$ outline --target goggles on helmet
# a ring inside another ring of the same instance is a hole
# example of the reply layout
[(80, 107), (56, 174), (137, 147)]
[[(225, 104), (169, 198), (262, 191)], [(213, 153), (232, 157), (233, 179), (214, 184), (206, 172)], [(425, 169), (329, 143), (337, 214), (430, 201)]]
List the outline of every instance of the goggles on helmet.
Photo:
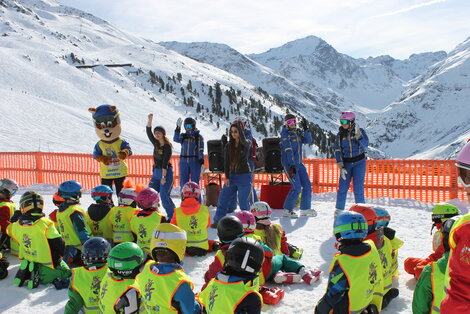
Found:
[(296, 119), (290, 119), (286, 121), (287, 126), (288, 125), (291, 125), (296, 123)]
[(184, 125), (185, 129), (192, 129), (193, 128), (193, 124), (186, 124)]
[(350, 123), (350, 121), (346, 119), (340, 119), (340, 122), (342, 125), (346, 125)]
[(110, 128), (115, 127), (118, 123), (117, 118), (119, 114), (114, 114), (116, 115), (106, 115), (98, 117), (94, 119), (95, 125), (98, 129)]
[(462, 165), (458, 165), (458, 180), (461, 185), (467, 188), (470, 187), (470, 169), (462, 167)]

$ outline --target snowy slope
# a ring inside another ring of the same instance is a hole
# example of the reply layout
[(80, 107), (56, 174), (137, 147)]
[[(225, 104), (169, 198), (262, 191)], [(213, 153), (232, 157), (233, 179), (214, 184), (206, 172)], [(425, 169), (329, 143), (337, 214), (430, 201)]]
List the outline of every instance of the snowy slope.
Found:
[(470, 82), (468, 77), (470, 73), (470, 37), (448, 54), (446, 59), (429, 68), (428, 71), (414, 79), (410, 85), (403, 93), (399, 100), (389, 105), (379, 117), (371, 122), (369, 131), (376, 140), (377, 146), (394, 157), (429, 158), (446, 158), (454, 156), (470, 137), (470, 107), (469, 103), (470, 95)]
[[(322, 282), (312, 287), (302, 284), (280, 286), (287, 291), (284, 300), (278, 305), (273, 307), (266, 304), (262, 312), (269, 313), (312, 313), (315, 305), (324, 293), (326, 287), (328, 267), (334, 253), (334, 238), (332, 234), (333, 216), (335, 193), (314, 195), (313, 207), (319, 211), (319, 218), (309, 218), (303, 217), (296, 220), (281, 218), (281, 211), (275, 211), (273, 221), (281, 224), (286, 232), (288, 241), (304, 248), (304, 256), (300, 261), (310, 268), (320, 267), (323, 271)], [(398, 237), (404, 241), (404, 245), (399, 251), (399, 279), (394, 282), (394, 286), (399, 288), (400, 294), (398, 298), (393, 300), (382, 313), (396, 314), (401, 313), (411, 313), (411, 306), (413, 291), (416, 283), (412, 276), (405, 273), (403, 269), (403, 260), (407, 257), (426, 257), (431, 251), (431, 237), (429, 233), (431, 224), (430, 213), (432, 205), (418, 202), (413, 200), (383, 198), (371, 201), (386, 208), (392, 215), (391, 227), (395, 229)], [(0, 313), (62, 313), (67, 299), (66, 290), (58, 291), (52, 286), (40, 286), (37, 290), (29, 291), (25, 288), (12, 287), (11, 283), (18, 268), (17, 260), (8, 255), (11, 264), (8, 278), (0, 282)], [(203, 275), (213, 258), (213, 253), (203, 257), (186, 257), (183, 265), (195, 285), (195, 291), (199, 291), (203, 284)], [(46, 212), (51, 212), (53, 207), (52, 200), (52, 195), (57, 187), (42, 185), (36, 185), (29, 188), (22, 188), (18, 195), (27, 190), (31, 189), (41, 192), (46, 200)], [(84, 194), (82, 201), (82, 207), (87, 208), (91, 202), (90, 194)], [(461, 209), (462, 213), (467, 213), (468, 209), (465, 204), (457, 200), (452, 202)], [(215, 229), (210, 229), (210, 239), (216, 239)], [(175, 204), (179, 204), (179, 199), (175, 198)], [(14, 200), (18, 202), (19, 196), (15, 196)], [(352, 195), (349, 195), (349, 201), (352, 201)]]

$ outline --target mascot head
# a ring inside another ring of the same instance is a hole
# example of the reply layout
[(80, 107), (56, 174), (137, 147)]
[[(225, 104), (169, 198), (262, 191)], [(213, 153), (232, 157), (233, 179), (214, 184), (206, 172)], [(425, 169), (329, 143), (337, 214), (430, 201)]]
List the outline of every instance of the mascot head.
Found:
[(95, 131), (98, 137), (102, 140), (107, 141), (111, 141), (118, 138), (120, 136), (122, 129), (119, 115), (120, 113), (116, 106), (112, 106), (107, 104), (105, 104), (95, 108), (89, 108), (88, 111), (92, 113), (93, 120), (95, 125)]

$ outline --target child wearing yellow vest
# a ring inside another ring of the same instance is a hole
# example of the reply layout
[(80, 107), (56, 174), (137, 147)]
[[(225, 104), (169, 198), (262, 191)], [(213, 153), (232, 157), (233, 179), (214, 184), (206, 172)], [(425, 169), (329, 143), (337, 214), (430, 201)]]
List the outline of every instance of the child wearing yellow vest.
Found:
[(152, 188), (145, 188), (138, 193), (136, 203), (141, 210), (136, 212), (130, 219), (131, 230), (135, 237), (136, 242), (146, 254), (150, 258), (150, 244), (153, 232), (159, 224), (166, 221), (165, 216), (159, 212), (159, 193)]
[(108, 269), (107, 262), (108, 255), (111, 249), (110, 243), (105, 239), (101, 237), (96, 237), (90, 239), (84, 243), (81, 257), (85, 266), (72, 269), (72, 277), (68, 292), (69, 299), (65, 306), (64, 314), (76, 314), (82, 311), (85, 313), (100, 313), (99, 308), (99, 295), (101, 282)]
[(119, 192), (118, 197), (118, 206), (112, 207), (110, 219), (112, 224), (113, 234), (113, 243), (117, 244), (124, 242), (130, 242), (134, 241), (134, 236), (131, 230), (130, 220), (133, 215), (138, 211), (136, 203), (137, 194), (135, 188), (125, 188)]
[(93, 188), (91, 192), (91, 196), (95, 203), (89, 205), (85, 218), (90, 228), (91, 232), (94, 237), (101, 237), (107, 239), (110, 243), (112, 242), (113, 234), (112, 224), (110, 218), (112, 214), (113, 202), (112, 198), (113, 190), (109, 186), (105, 185), (100, 185)]
[(145, 259), (145, 255), (141, 248), (136, 244), (132, 242), (125, 242), (117, 245), (110, 250), (108, 257), (108, 266), (109, 270), (104, 276), (100, 284), (99, 303), (100, 313), (137, 313), (141, 305), (140, 296), (138, 290), (135, 286), (135, 280)]
[(206, 288), (200, 293), (199, 299), (204, 308), (206, 313), (261, 313), (261, 309), (263, 305), (262, 297), (259, 292), (259, 280), (258, 276), (264, 257), (264, 252), (260, 243), (252, 238), (243, 237), (235, 240), (231, 243), (227, 251), (223, 268), (208, 284)]
[(203, 256), (214, 250), (212, 248), (216, 241), (208, 239), (208, 229), (210, 225), (210, 213), (208, 207), (202, 204), (198, 201), (201, 194), (201, 189), (197, 183), (189, 181), (190, 182), (185, 183), (182, 189), (183, 200), (179, 208), (175, 208), (174, 214), (171, 220), (172, 224), (176, 225), (186, 231), (187, 236), (186, 249), (186, 253), (190, 256)]
[[(16, 210), (16, 206), (11, 199), (16, 193), (19, 187), (15, 181), (11, 179), (6, 178), (0, 180), (0, 237), (4, 234), (3, 239), (1, 246), (5, 245), (5, 248), (10, 248), (10, 253), (15, 256), (18, 256), (18, 243), (11, 239), (12, 240), (5, 239), (7, 226), (12, 222), (18, 221), (17, 220), (21, 214), (20, 212)], [(0, 245), (0, 251), (2, 248)]]
[(55, 227), (53, 222), (42, 213), (44, 202), (42, 196), (35, 192), (29, 191), (23, 194), (20, 200), (20, 210), (22, 215), (18, 221), (7, 226), (7, 233), (20, 244), (19, 251), (19, 255), (21, 259), (21, 263), (13, 283), (18, 286), (22, 286), (26, 283), (29, 289), (35, 288), (41, 283), (54, 283), (58, 289), (62, 288), (68, 284), (68, 279), (71, 274), (70, 270), (62, 258), (65, 245), (63, 240)]
[(59, 205), (58, 211), (56, 216), (58, 229), (66, 245), (64, 257), (68, 265), (72, 267), (77, 266), (81, 266), (81, 252), (82, 246), (91, 236), (91, 232), (85, 218), (85, 211), (79, 206), (81, 195), (82, 197), (81, 191), (82, 187), (80, 183), (74, 180), (70, 180), (61, 183), (58, 190), (58, 194), (66, 201)]
[(335, 254), (330, 266), (329, 278), (326, 291), (324, 295), (319, 301), (315, 309), (315, 314), (325, 314), (329, 313), (333, 310), (334, 313), (360, 313), (367, 310), (367, 313), (377, 313), (381, 310), (383, 294), (383, 275), (381, 269), (382, 267), (379, 254), (372, 240), (362, 241), (367, 235), (368, 226), (363, 215), (356, 212), (344, 211), (335, 217), (334, 226), (334, 233), (336, 238), (339, 243), (339, 252)]
[(186, 241), (186, 234), (184, 230), (172, 224), (166, 223), (159, 224), (153, 233), (151, 244), (151, 255), (153, 259), (147, 262), (142, 271), (136, 278), (136, 286), (140, 292), (143, 309), (149, 313), (200, 313), (201, 309), (199, 303), (195, 300), (195, 296), (193, 290), (194, 286), (191, 280), (180, 265), (185, 255)]

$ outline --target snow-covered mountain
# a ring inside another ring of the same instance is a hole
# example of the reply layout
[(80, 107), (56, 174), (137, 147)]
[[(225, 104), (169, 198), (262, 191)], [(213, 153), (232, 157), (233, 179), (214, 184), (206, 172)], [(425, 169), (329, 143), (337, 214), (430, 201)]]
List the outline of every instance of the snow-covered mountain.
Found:
[(384, 112), (370, 123), (369, 131), (375, 139), (377, 146), (396, 158), (444, 158), (453, 157), (470, 137), (470, 38), (469, 38), (448, 54), (447, 58), (431, 67), (423, 74), (414, 79), (403, 93), (400, 99), (386, 107)]
[[(256, 138), (275, 135), (287, 109), (285, 105), (261, 89), (237, 76), (215, 67), (178, 54), (155, 43), (122, 31), (105, 21), (79, 10), (64, 6), (53, 0), (0, 0), (0, 106), (2, 113), (2, 131), (0, 135), (0, 146), (3, 151), (26, 151), (37, 150), (73, 152), (91, 152), (94, 144), (97, 140), (88, 108), (105, 103), (117, 105), (120, 110), (123, 124), (123, 137), (129, 141), (135, 153), (151, 153), (151, 146), (146, 137), (145, 128), (148, 113), (153, 112), (155, 116), (155, 123), (163, 125), (171, 138), (177, 117), (194, 116), (206, 140), (219, 138), (230, 122), (237, 116), (244, 116), (251, 122)], [(92, 68), (76, 68), (84, 65), (97, 66)], [(104, 66), (117, 64), (126, 66), (112, 67)], [(180, 151), (177, 144), (174, 150)], [(327, 132), (322, 136), (329, 137)]]

